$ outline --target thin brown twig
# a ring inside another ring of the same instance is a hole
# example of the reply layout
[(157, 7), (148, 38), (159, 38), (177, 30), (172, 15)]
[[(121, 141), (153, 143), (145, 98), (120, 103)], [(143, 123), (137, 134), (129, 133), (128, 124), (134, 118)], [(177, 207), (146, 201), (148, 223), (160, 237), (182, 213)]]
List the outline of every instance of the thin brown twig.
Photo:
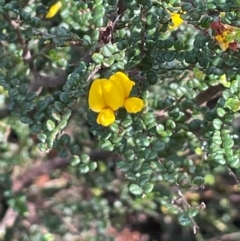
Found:
[(114, 30), (117, 23), (121, 17), (121, 15), (118, 15), (112, 24), (112, 27)]
[(239, 241), (240, 239), (240, 232), (235, 232), (233, 233), (225, 234), (220, 236), (211, 238), (206, 240), (207, 241)]
[(10, 113), (7, 108), (6, 106), (1, 109), (0, 110), (0, 119), (2, 119), (8, 116)]
[(24, 45), (24, 41), (23, 39), (20, 31), (19, 28), (20, 23), (17, 22), (10, 18), (9, 14), (7, 12), (4, 16), (7, 21), (12, 25), (16, 33), (18, 42), (19, 44)]
[[(191, 206), (186, 199), (183, 194), (179, 185), (176, 185), (178, 193), (178, 196), (181, 198), (182, 202), (183, 205), (185, 210), (187, 209), (187, 210), (191, 208)], [(193, 233), (196, 234), (197, 230), (199, 227), (193, 218), (189, 216), (189, 218), (190, 218), (193, 225)]]
[(17, 22), (17, 21), (10, 18), (8, 13), (5, 14), (5, 19), (12, 25), (17, 36), (18, 43), (22, 46), (21, 47), (23, 50), (22, 56), (24, 61), (25, 61), (29, 58), (29, 54), (30, 52), (28, 48), (28, 46), (29, 40), (23, 39), (20, 29), (20, 26), (21, 22)]
[(39, 51), (35, 54), (34, 54), (28, 59), (26, 60), (29, 62), (33, 62), (37, 57), (41, 56), (45, 56), (46, 53), (53, 47), (55, 46), (52, 44), (48, 44), (46, 45)]
[(145, 27), (146, 29), (146, 24), (145, 9), (144, 11), (142, 7), (141, 9), (141, 13), (142, 25), (143, 25), (141, 35), (141, 53), (142, 59), (145, 55), (145, 51), (146, 53), (145, 47), (146, 39), (146, 35), (145, 37), (146, 32)]
[(37, 177), (41, 175), (50, 173), (55, 170), (67, 166), (69, 162), (69, 157), (65, 158), (64, 158), (57, 157), (52, 160), (47, 162), (42, 162), (42, 164), (38, 166), (35, 166), (26, 170), (25, 172), (20, 175), (14, 180), (13, 181), (13, 185), (12, 189), (15, 193), (20, 191), (25, 187), (29, 186)]
[(201, 92), (197, 95), (195, 99), (196, 99), (196, 103), (199, 105), (203, 105), (206, 101), (207, 102), (214, 97), (220, 93), (224, 90), (224, 87), (220, 84), (218, 85), (212, 86), (211, 85), (208, 89)]
[(229, 175), (233, 177), (238, 186), (239, 187), (240, 187), (240, 183), (239, 179), (236, 175), (231, 169), (232, 168), (228, 167), (228, 171)]
[[(69, 164), (69, 160), (70, 156), (69, 156), (65, 158), (63, 158), (57, 157), (52, 160), (44, 162), (41, 163), (41, 165), (32, 167), (28, 169), (23, 173), (18, 176), (14, 181), (13, 179), (13, 192), (19, 192), (19, 191), (33, 183), (34, 180), (39, 176), (44, 174), (48, 174), (57, 169), (60, 169), (65, 167)], [(93, 150), (89, 155), (91, 160), (96, 161), (101, 160), (105, 160), (111, 157), (115, 157), (117, 155), (112, 152), (99, 149), (100, 150)]]
[(77, 228), (63, 216), (65, 215), (59, 211), (48, 205), (47, 205), (43, 207), (48, 209), (47, 210), (57, 216), (66, 226), (71, 233), (72, 234), (79, 234), (79, 232)]
[(184, 205), (187, 209), (190, 208), (191, 208), (191, 206), (187, 201), (183, 194), (179, 185), (177, 185), (177, 188), (178, 194), (181, 198)]
[(94, 75), (100, 70), (101, 66), (99, 65), (97, 65), (94, 69), (89, 75), (86, 81), (89, 82), (87, 81), (91, 80)]
[(18, 213), (15, 211), (14, 211), (12, 207), (9, 207), (6, 212), (0, 224), (0, 239), (4, 238), (4, 237), (6, 233), (6, 229), (12, 227), (14, 224), (18, 216)]
[[(43, 174), (48, 174), (52, 172), (57, 169), (60, 169), (66, 167), (69, 163), (69, 158), (71, 157), (67, 156), (69, 157), (63, 158), (57, 157), (52, 160), (50, 160), (46, 162), (42, 162), (41, 165), (29, 168), (18, 176), (17, 178), (13, 180), (13, 185), (12, 190), (16, 193), (21, 191), (22, 189), (27, 187), (32, 184), (37, 177)], [(18, 216), (18, 213), (14, 211), (12, 207), (9, 207), (4, 216), (0, 224), (0, 238), (4, 237), (6, 232), (7, 228), (11, 228), (14, 224), (15, 223)], [(101, 150), (102, 149), (93, 150), (89, 155), (91, 160), (95, 161), (102, 160), (106, 160), (109, 158), (113, 158), (117, 155), (113, 153), (113, 152)]]
[(35, 78), (33, 82), (29, 85), (29, 87), (28, 91), (33, 91), (38, 93), (39, 91), (42, 87), (53, 88), (57, 88), (57, 87), (62, 85), (66, 82), (67, 76), (66, 72), (64, 70), (60, 69), (56, 70), (57, 74), (56, 76), (51, 76), (45, 75), (47, 76), (41, 75), (39, 75), (35, 74)]

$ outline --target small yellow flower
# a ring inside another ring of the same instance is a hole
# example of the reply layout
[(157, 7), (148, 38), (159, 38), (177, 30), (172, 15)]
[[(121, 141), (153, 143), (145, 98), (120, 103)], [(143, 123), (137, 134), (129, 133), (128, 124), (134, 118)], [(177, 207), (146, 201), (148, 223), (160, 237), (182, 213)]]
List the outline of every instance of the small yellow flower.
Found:
[(99, 113), (97, 119), (97, 123), (107, 127), (115, 121), (115, 116), (114, 112), (120, 108), (125, 107), (128, 113), (136, 113), (142, 110), (144, 106), (144, 103), (142, 99), (135, 97), (129, 97), (132, 87), (136, 84), (128, 78), (128, 76), (121, 72), (117, 72), (108, 79), (98, 79), (94, 80), (90, 88), (88, 100), (90, 109), (95, 112)]
[(107, 79), (96, 79), (92, 84), (90, 89), (89, 96), (89, 105), (92, 110), (96, 112), (99, 112), (105, 108), (110, 107), (114, 112), (118, 109), (123, 106), (124, 102), (121, 94), (117, 88), (112, 82)]
[(47, 14), (46, 13), (46, 18), (51, 18), (55, 16), (58, 12), (62, 6), (62, 2), (61, 1), (57, 1), (55, 4), (50, 7)]
[(217, 41), (221, 49), (224, 51), (228, 48), (230, 42), (226, 39), (227, 34), (225, 31), (220, 35), (215, 36), (215, 38)]
[(233, 31), (228, 30), (224, 30), (221, 34), (215, 36), (215, 38), (217, 41), (220, 47), (223, 51), (226, 51), (229, 47), (230, 45), (234, 43), (235, 39), (234, 41), (235, 32)]
[(210, 28), (214, 30), (214, 35), (215, 39), (218, 43), (220, 47), (223, 51), (227, 51), (225, 50), (230, 49), (237, 52), (238, 46), (237, 36), (239, 35), (240, 29), (236, 27), (227, 24), (223, 24), (220, 20), (215, 21), (210, 24)]
[(123, 99), (116, 86), (111, 82), (107, 79), (96, 79), (92, 84), (89, 93), (89, 100), (88, 98), (89, 105), (91, 110), (99, 114), (97, 119), (97, 123), (103, 125), (103, 126), (107, 126), (111, 124), (115, 121), (115, 117), (114, 112), (124, 105)]
[(172, 30), (179, 27), (183, 22), (183, 20), (180, 15), (181, 14), (175, 13), (169, 13), (171, 14), (171, 18), (173, 25), (169, 25), (169, 29)]

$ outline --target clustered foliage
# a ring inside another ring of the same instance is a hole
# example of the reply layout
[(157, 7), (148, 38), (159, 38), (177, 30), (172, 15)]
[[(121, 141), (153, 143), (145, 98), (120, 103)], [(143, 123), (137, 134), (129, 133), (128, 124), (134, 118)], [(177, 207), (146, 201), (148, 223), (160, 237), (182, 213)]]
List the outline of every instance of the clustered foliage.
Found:
[[(185, 193), (198, 194), (207, 185), (215, 185), (214, 177), (229, 171), (229, 177), (239, 184), (237, 177), (240, 173), (239, 126), (238, 112), (240, 108), (240, 54), (237, 46), (240, 34), (238, 27), (240, 2), (236, 0), (199, 0), (191, 1), (169, 0), (80, 0), (50, 1), (0, 0), (0, 118), (0, 158), (2, 199), (20, 215), (26, 216), (29, 211), (29, 202), (35, 203), (39, 196), (43, 195), (44, 207), (52, 211), (38, 214), (42, 221), (32, 227), (23, 235), (20, 229), (28, 229), (19, 225), (11, 235), (3, 228), (3, 237), (14, 235), (22, 240), (55, 240), (74, 240), (76, 229), (81, 231), (75, 240), (111, 240), (106, 231), (109, 226), (123, 227), (125, 223), (116, 217), (131, 212), (144, 210), (150, 215), (157, 217), (160, 208), (162, 214), (170, 217), (169, 225), (174, 224), (175, 216), (181, 225), (192, 227), (195, 234), (203, 219), (207, 216), (208, 208), (201, 198), (186, 198)], [(135, 83), (130, 95), (142, 98), (145, 106), (141, 112), (132, 114), (121, 108), (115, 112), (116, 120), (109, 126), (103, 126), (97, 123), (97, 114), (90, 110), (88, 104), (88, 95), (91, 84), (95, 79), (109, 78), (119, 71), (124, 72)], [(35, 182), (32, 176), (27, 182), (20, 176), (29, 165), (38, 166), (40, 159), (42, 164), (53, 163), (55, 168), (47, 166), (50, 170), (37, 173), (60, 179), (61, 173), (53, 169), (68, 166), (64, 173), (71, 176), (71, 181), (53, 190), (29, 190), (29, 182)], [(218, 231), (205, 229), (204, 239), (226, 231), (216, 224)], [(106, 193), (111, 192), (119, 197), (110, 205)], [(72, 228), (64, 218), (58, 217), (65, 214), (77, 228)], [(41, 222), (48, 228), (41, 232)], [(214, 212), (210, 225), (218, 214)], [(64, 164), (55, 164), (62, 159)], [(230, 231), (236, 231), (233, 224)], [(24, 183), (20, 189), (18, 183)]]

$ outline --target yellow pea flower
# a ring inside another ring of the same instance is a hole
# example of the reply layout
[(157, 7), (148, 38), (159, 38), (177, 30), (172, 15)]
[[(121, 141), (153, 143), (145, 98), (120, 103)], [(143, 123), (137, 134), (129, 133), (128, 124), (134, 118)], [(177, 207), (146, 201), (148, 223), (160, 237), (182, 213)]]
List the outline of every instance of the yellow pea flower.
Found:
[(117, 87), (120, 92), (121, 90), (121, 92), (124, 97), (124, 106), (129, 113), (136, 113), (142, 110), (144, 106), (144, 104), (142, 100), (140, 98), (134, 97), (129, 98), (129, 96), (133, 86), (135, 85), (135, 83), (129, 79), (127, 75), (126, 75), (122, 72), (118, 72), (116, 73), (110, 77), (110, 81), (114, 83)]
[(180, 14), (176, 13), (172, 12), (174, 13), (169, 13), (171, 14), (171, 18), (173, 25), (169, 25), (169, 29), (172, 30), (177, 28), (183, 23), (183, 19), (181, 18)]
[(123, 106), (123, 98), (121, 94), (113, 83), (107, 79), (97, 79), (92, 83), (91, 88), (89, 94), (89, 103), (90, 107), (93, 111), (98, 112), (105, 108), (110, 107), (114, 112), (118, 109)]
[(134, 97), (129, 97), (132, 87), (136, 84), (131, 80), (129, 79), (127, 75), (121, 72), (117, 72), (108, 79), (98, 79), (94, 80), (91, 86), (89, 91), (89, 95), (88, 99), (89, 107), (93, 112), (99, 113), (97, 119), (97, 123), (107, 127), (115, 121), (115, 116), (114, 112), (120, 108), (124, 106), (129, 113), (136, 113), (142, 110), (144, 106), (144, 102), (140, 98)]
[(51, 18), (55, 16), (58, 12), (62, 6), (62, 2), (61, 1), (57, 1), (55, 4), (50, 7), (47, 14), (46, 13), (46, 18)]
[(237, 51), (238, 47), (237, 35), (239, 34), (240, 30), (239, 28), (227, 24), (223, 24), (220, 20), (215, 21), (210, 24), (210, 28), (214, 30), (214, 37), (220, 47), (223, 51), (226, 51), (227, 49), (231, 49), (235, 51)]
[(215, 38), (217, 41), (220, 47), (223, 51), (226, 51), (227, 47), (228, 48), (231, 41), (227, 41), (227, 36), (228, 34), (225, 30), (222, 34), (218, 35), (215, 36)]
[(95, 112), (99, 114), (97, 118), (97, 123), (103, 125), (103, 126), (107, 126), (111, 124), (115, 121), (114, 111), (118, 109), (123, 106), (123, 99), (116, 86), (111, 82), (107, 79), (96, 79), (92, 84), (89, 92), (89, 96), (88, 100), (90, 109)]
[(226, 51), (228, 48), (233, 50), (236, 51), (237, 49), (237, 42), (234, 38), (236, 33), (233, 31), (225, 30), (220, 34), (215, 36), (215, 38), (218, 43), (220, 47), (223, 51)]

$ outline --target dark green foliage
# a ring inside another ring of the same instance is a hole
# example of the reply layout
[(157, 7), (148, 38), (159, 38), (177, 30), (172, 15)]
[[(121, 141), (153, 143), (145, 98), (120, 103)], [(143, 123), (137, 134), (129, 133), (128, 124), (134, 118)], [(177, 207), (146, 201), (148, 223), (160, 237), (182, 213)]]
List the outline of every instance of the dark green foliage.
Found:
[[(55, 1), (4, 1), (0, 1), (0, 160), (0, 180), (1, 196), (0, 215), (5, 217), (7, 208), (15, 210), (21, 222), (14, 221), (9, 230), (4, 226), (0, 233), (2, 240), (65, 240), (115, 240), (117, 230), (133, 225), (128, 217), (141, 213), (158, 221), (162, 233), (157, 238), (151, 231), (137, 230), (148, 234), (149, 240), (168, 240), (204, 240), (222, 234), (236, 231), (239, 227), (232, 220), (237, 220), (238, 209), (230, 199), (232, 186), (239, 183), (240, 164), (239, 155), (240, 65), (239, 52), (229, 49), (222, 51), (215, 38), (211, 23), (221, 18), (221, 23), (239, 27), (239, 1), (230, 1), (126, 0), (61, 1), (63, 5), (53, 18), (48, 19), (44, 17)], [(98, 78), (108, 78), (117, 71), (123, 71), (136, 83), (130, 95), (142, 98), (146, 107), (138, 114), (129, 114), (123, 108), (116, 111), (116, 121), (107, 128), (96, 123), (97, 114), (89, 109), (87, 101), (91, 81)], [(171, 12), (180, 13), (184, 23), (172, 29), (174, 22), (171, 18)], [(188, 232), (176, 233), (179, 222)], [(204, 187), (214, 193), (208, 201)], [(36, 220), (31, 218), (32, 205), (36, 213)], [(240, 33), (238, 29), (235, 40), (239, 40)], [(107, 230), (111, 228), (116, 229), (114, 234)], [(41, 177), (48, 180), (41, 184)]]

